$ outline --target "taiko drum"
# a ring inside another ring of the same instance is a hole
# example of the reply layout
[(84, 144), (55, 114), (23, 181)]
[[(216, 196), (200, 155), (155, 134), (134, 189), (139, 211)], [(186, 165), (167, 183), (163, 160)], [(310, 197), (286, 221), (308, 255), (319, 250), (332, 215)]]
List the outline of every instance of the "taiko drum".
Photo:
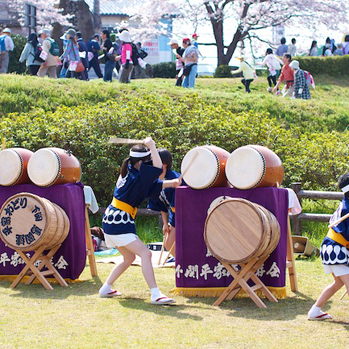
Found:
[(226, 162), (230, 154), (225, 150), (216, 146), (200, 146), (190, 150), (183, 158), (181, 166), (181, 171), (183, 175), (183, 178), (187, 185), (194, 189), (203, 189), (211, 187), (224, 187), (228, 186), (227, 180), (225, 174), (225, 168)]
[(5, 186), (13, 186), (11, 185), (30, 183), (30, 180), (27, 171), (27, 167), (29, 160), (33, 154), (33, 152), (27, 149), (21, 148), (9, 148), (1, 151), (0, 154), (0, 185)]
[(1, 225), (0, 236), (2, 240), (6, 245), (15, 250), (32, 251), (37, 249), (42, 246), (45, 246), (47, 250), (51, 249), (64, 241), (69, 232), (70, 226), (69, 218), (63, 209), (57, 205), (46, 199), (30, 193), (23, 192), (15, 195), (6, 200), (1, 208), (0, 215), (0, 223)]
[(282, 182), (284, 174), (284, 171), (282, 163), (279, 157), (271, 150), (265, 147), (257, 145), (248, 145), (236, 149), (229, 156), (225, 169), (227, 180), (232, 186), (238, 189), (249, 189), (259, 187), (278, 187)]
[(81, 177), (81, 166), (77, 158), (69, 151), (58, 148), (42, 148), (35, 152), (30, 159), (28, 163), (28, 175), (32, 182), (37, 185), (43, 187), (59, 184), (72, 183), (80, 181)]
[(246, 263), (253, 258), (268, 256), (276, 247), (280, 238), (280, 227), (274, 215), (265, 208), (261, 206), (244, 199), (236, 198), (227, 198), (222, 200), (215, 206), (211, 205), (211, 209), (208, 215), (205, 223), (204, 238), (207, 246), (211, 253), (218, 259), (232, 264), (237, 263)]

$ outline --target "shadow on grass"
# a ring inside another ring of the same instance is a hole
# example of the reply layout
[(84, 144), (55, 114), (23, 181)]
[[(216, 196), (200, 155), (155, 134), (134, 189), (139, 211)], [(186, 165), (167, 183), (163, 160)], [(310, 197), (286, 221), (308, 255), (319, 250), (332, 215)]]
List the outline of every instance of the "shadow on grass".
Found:
[[(308, 311), (315, 302), (315, 300), (300, 292), (296, 292), (294, 297), (289, 297), (280, 300), (276, 303), (270, 302), (267, 298), (260, 298), (267, 307), (266, 309), (258, 308), (251, 298), (246, 297), (244, 298), (236, 298), (222, 302), (218, 308), (227, 311), (231, 310), (232, 311), (226, 315), (236, 318), (252, 319), (266, 321), (282, 321), (293, 320), (301, 315), (306, 316)], [(195, 298), (190, 298), (187, 302), (194, 304), (204, 303), (213, 306), (213, 303), (219, 298), (201, 298), (197, 297)], [(331, 300), (327, 302), (327, 303), (324, 309), (330, 308)]]
[(184, 310), (190, 311), (195, 308), (200, 309), (202, 308), (198, 306), (184, 305), (179, 304), (169, 305), (153, 305), (143, 299), (135, 298), (123, 298), (119, 300), (120, 305), (126, 308), (131, 309), (141, 310), (154, 313), (161, 316), (162, 315), (167, 317), (171, 316), (180, 319), (187, 320), (189, 319), (197, 321), (202, 321), (203, 317), (196, 315), (190, 314)]
[[(47, 299), (65, 299), (72, 296), (83, 297), (93, 295), (98, 295), (98, 289), (102, 286), (102, 282), (98, 276), (87, 280), (79, 282), (73, 283), (68, 283), (68, 287), (64, 287), (58, 284), (50, 283), (54, 290), (46, 290), (41, 283), (37, 284), (26, 285), (23, 283), (18, 284), (15, 289), (11, 290), (10, 297), (18, 298)], [(3, 289), (9, 288), (12, 282), (0, 282), (0, 290)]]

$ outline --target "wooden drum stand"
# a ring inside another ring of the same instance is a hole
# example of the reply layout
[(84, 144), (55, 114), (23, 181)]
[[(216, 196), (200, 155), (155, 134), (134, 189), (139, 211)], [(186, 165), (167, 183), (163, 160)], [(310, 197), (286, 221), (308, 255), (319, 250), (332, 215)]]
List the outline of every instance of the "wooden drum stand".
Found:
[[(278, 302), (274, 296), (259, 278), (255, 274), (260, 266), (262, 265), (269, 256), (269, 255), (260, 258), (259, 257), (253, 258), (247, 263), (241, 263), (237, 264), (242, 268), (237, 271), (231, 264), (224, 261), (220, 261), (229, 272), (234, 279), (231, 283), (221, 295), (215, 302), (214, 305), (218, 306), (225, 300), (232, 300), (238, 293), (242, 288), (259, 308), (267, 308), (267, 307), (257, 294), (254, 292), (260, 289), (265, 296), (272, 302)], [(255, 283), (252, 287), (248, 285), (247, 281), (251, 279)]]
[[(257, 270), (267, 259), (276, 247), (280, 238), (280, 227), (274, 215), (263, 207), (244, 199), (224, 197), (219, 197), (211, 203), (205, 225), (204, 239), (209, 250), (222, 264), (228, 271), (234, 279), (214, 304), (218, 306), (226, 299), (229, 300), (233, 299), (242, 288), (259, 308), (267, 308), (264, 303), (254, 291), (260, 290), (271, 302), (278, 302), (277, 300), (256, 274)], [(247, 283), (250, 279), (255, 285), (251, 286)], [(238, 265), (240, 268), (234, 268), (233, 265)]]
[[(46, 199), (30, 193), (23, 192), (10, 197), (3, 205), (0, 211), (0, 217), (2, 224), (0, 234), (2, 241), (9, 247), (15, 250), (23, 260), (26, 265), (10, 286), (11, 289), (15, 288), (25, 275), (31, 275), (25, 285), (31, 284), (36, 277), (48, 291), (53, 289), (46, 277), (52, 274), (61, 286), (68, 286), (67, 284), (52, 263), (51, 260), (69, 233), (70, 225), (69, 219), (65, 212), (62, 208)], [(24, 252), (27, 251), (34, 251), (34, 256), (28, 257)], [(45, 266), (47, 270), (41, 271)], [(48, 251), (45, 255), (44, 251)]]

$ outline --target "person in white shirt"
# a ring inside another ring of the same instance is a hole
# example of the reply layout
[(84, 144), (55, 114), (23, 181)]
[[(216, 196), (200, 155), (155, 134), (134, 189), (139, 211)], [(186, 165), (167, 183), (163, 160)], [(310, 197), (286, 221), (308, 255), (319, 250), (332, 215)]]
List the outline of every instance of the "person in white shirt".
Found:
[(9, 52), (14, 50), (14, 44), (10, 35), (11, 35), (11, 31), (9, 28), (5, 28), (2, 35), (0, 36), (0, 40), (4, 41), (5, 50), (0, 52), (0, 73), (5, 75), (8, 71), (9, 59)]
[(269, 92), (273, 91), (272, 90), (272, 84), (273, 82), (275, 88), (277, 83), (276, 80), (278, 76), (281, 69), (281, 64), (284, 64), (283, 63), (278, 57), (274, 55), (272, 50), (273, 49), (269, 48), (266, 51), (266, 56), (263, 62), (262, 63), (263, 67), (265, 65), (268, 67), (269, 71), (269, 75), (267, 78), (269, 86), (267, 90)]
[(291, 45), (288, 46), (288, 50), (287, 53), (289, 53), (292, 57), (296, 55), (296, 51), (297, 49), (296, 44), (296, 40), (297, 39), (293, 38), (291, 40)]

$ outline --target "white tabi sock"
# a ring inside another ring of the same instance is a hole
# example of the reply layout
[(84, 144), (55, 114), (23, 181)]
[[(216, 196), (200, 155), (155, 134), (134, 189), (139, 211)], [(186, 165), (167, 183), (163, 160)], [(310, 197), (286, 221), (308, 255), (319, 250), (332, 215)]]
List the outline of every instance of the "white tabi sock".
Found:
[(112, 291), (111, 285), (110, 285), (106, 283), (105, 282), (101, 288), (100, 287), (99, 293), (102, 294), (106, 294)]
[(316, 317), (321, 315), (325, 313), (320, 309), (322, 308), (318, 307), (314, 304), (311, 309), (310, 309), (308, 313), (308, 317)]

